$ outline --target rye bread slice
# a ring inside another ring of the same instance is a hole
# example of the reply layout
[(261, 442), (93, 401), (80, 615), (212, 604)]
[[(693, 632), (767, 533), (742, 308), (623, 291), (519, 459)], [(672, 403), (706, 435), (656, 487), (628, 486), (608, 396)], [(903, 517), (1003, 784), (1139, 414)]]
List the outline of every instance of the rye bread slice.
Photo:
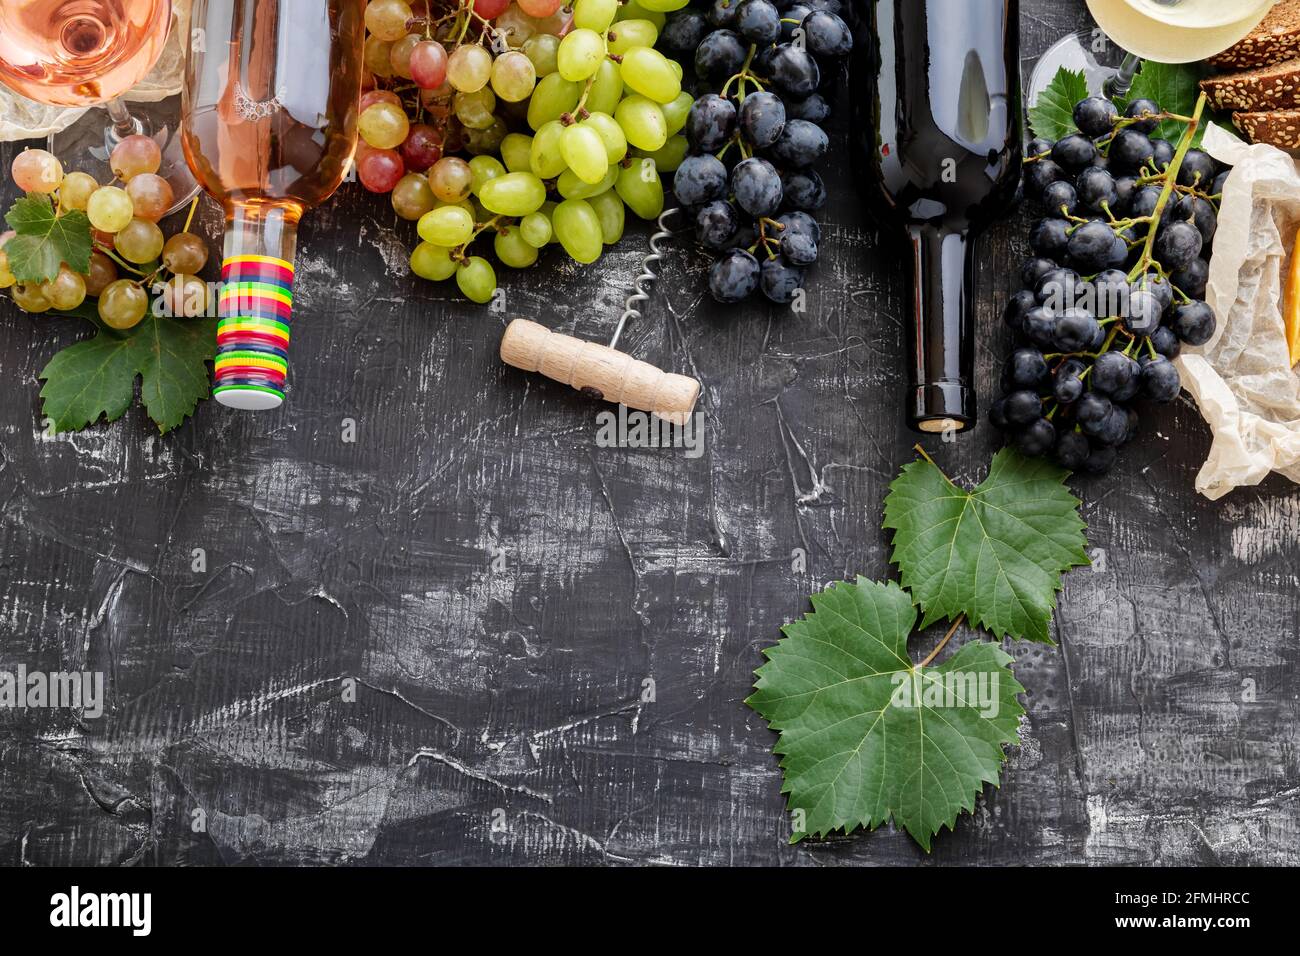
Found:
[(1236, 45), (1210, 59), (1211, 65), (1229, 69), (1248, 69), (1275, 64), (1300, 56), (1300, 0), (1280, 0), (1270, 11), (1256, 28)]
[(1288, 150), (1300, 149), (1300, 109), (1291, 109), (1266, 112), (1236, 112), (1233, 117), (1235, 125), (1254, 143), (1266, 143)]
[(1284, 109), (1300, 107), (1300, 57), (1283, 62), (1238, 73), (1223, 74), (1202, 81), (1201, 85), (1215, 109), (1257, 112), (1272, 109)]

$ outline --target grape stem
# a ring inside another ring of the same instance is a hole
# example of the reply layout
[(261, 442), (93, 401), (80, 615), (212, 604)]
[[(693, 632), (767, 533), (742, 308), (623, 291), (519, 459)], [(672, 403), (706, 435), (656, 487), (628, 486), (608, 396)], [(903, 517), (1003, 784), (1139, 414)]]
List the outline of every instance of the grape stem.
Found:
[(927, 666), (933, 661), (946, 645), (963, 622), (965, 618), (965, 614), (963, 611), (953, 623), (943, 638), (933, 651), (917, 666), (918, 670)]
[(915, 443), (913, 447), (916, 452), (927, 462), (935, 468), (946, 482), (955, 489), (962, 490), (943, 471), (919, 443)]
[(473, 8), (475, 0), (468, 0), (468, 4), (463, 4), (461, 8), (468, 15), (463, 17), (459, 33), (456, 40), (457, 47), (463, 42), (474, 13)]
[(714, 156), (721, 161), (727, 151), (732, 145), (736, 145), (743, 157), (749, 159), (752, 155), (740, 133), (736, 132)]
[(1077, 351), (1066, 353), (1061, 352), (1045, 354), (1043, 359), (1048, 360), (1058, 358), (1063, 361), (1069, 358), (1087, 357), (1095, 359), (1101, 354), (1088, 351)]
[(591, 89), (595, 81), (596, 75), (594, 74), (586, 80), (586, 84), (580, 97), (572, 112), (562, 114), (559, 118), (562, 124), (567, 127), (576, 122), (575, 115), (580, 119), (587, 119), (590, 114), (584, 109)]
[(770, 259), (775, 259), (777, 254), (771, 250), (773, 245), (779, 246), (779, 240), (774, 237), (769, 237), (766, 231), (769, 226), (773, 227), (778, 231), (784, 230), (784, 225), (768, 217), (761, 217), (758, 221), (759, 231), (759, 239), (747, 250), (752, 254), (756, 251), (760, 244), (764, 247), (764, 251)]
[(1099, 354), (1109, 351), (1111, 346), (1120, 330), (1120, 325), (1114, 324), (1110, 330), (1108, 335), (1099, 351)]
[(182, 231), (188, 233), (197, 209), (199, 198), (200, 197), (196, 194), (190, 205), (185, 224)]
[[(1180, 193), (1196, 196), (1211, 201), (1220, 197), (1212, 196), (1205, 192), (1194, 187), (1190, 187), (1175, 183), (1174, 190)], [(1165, 178), (1165, 174), (1154, 174), (1141, 177), (1136, 181), (1138, 186), (1146, 185), (1156, 182), (1162, 182)]]
[(757, 51), (757, 44), (750, 44), (744, 63), (739, 72), (728, 79), (722, 88), (719, 95), (725, 98), (733, 82), (737, 82), (737, 99), (742, 102), (746, 95), (745, 85), (747, 81), (753, 84), (760, 93), (765, 89), (763, 83), (748, 70)]
[(112, 249), (99, 245), (99, 250), (117, 264), (128, 271), (133, 273), (138, 276), (145, 277), (146, 273), (135, 268), (130, 264), (126, 262)]
[(160, 274), (165, 271), (165, 267), (160, 264), (155, 270), (136, 283), (143, 288), (151, 288), (154, 284)]
[(1197, 131), (1208, 99), (1203, 91), (1198, 99), (1193, 115), (1188, 121), (1188, 126), (1175, 153), (1174, 159), (1165, 170), (1165, 181), (1155, 209), (1152, 214), (1150, 226), (1142, 254), (1128, 277), (1129, 281), (1133, 281), (1140, 275), (1147, 271), (1153, 260), (1154, 246), (1162, 216), (1172, 193), (1182, 165)]
[(454, 249), (449, 255), (452, 260), (463, 263), (467, 261), (465, 254), (466, 250), (471, 246), (481, 233), (490, 228), (496, 225), (497, 222), (503, 218), (500, 214), (495, 216), (483, 223), (477, 224), (469, 240)]
[(483, 26), (483, 32), (490, 32), (495, 36), (497, 32), (491, 21), (474, 11), (472, 1), (467, 11), (471, 18), (480, 22)]
[(1124, 117), (1117, 120), (1114, 124), (1114, 132), (1116, 133), (1123, 129), (1134, 125), (1138, 123), (1153, 120), (1159, 121), (1168, 120), (1183, 123), (1192, 123), (1193, 118), (1174, 113), (1166, 112), (1155, 113), (1147, 111), (1136, 117)]

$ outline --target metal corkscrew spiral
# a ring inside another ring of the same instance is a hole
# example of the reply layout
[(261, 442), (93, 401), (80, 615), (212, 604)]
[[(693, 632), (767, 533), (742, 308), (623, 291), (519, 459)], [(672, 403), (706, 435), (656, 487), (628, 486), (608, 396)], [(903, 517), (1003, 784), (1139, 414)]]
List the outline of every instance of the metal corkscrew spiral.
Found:
[(659, 278), (657, 267), (666, 254), (660, 244), (675, 236), (668, 219), (679, 207), (663, 211), (657, 220), (658, 230), (649, 238), (650, 253), (641, 260), (642, 272), (637, 276), (609, 345), (600, 345), (554, 332), (524, 318), (511, 320), (502, 338), (499, 355), (506, 364), (562, 382), (590, 397), (650, 412), (670, 423), (684, 424), (694, 409), (702, 388), (695, 378), (667, 372), (618, 350), (616, 346), (629, 320), (641, 316), (638, 305), (649, 301), (649, 286)]
[(649, 238), (650, 253), (641, 260), (642, 271), (633, 282), (633, 292), (625, 302), (625, 310), (619, 320), (609, 345), (612, 348), (616, 348), (628, 321), (635, 318), (640, 318), (642, 313), (636, 306), (649, 301), (648, 287), (658, 280), (659, 275), (656, 269), (666, 254), (659, 244), (673, 238), (675, 233), (668, 221), (682, 207), (673, 207), (663, 211), (657, 221), (659, 229)]

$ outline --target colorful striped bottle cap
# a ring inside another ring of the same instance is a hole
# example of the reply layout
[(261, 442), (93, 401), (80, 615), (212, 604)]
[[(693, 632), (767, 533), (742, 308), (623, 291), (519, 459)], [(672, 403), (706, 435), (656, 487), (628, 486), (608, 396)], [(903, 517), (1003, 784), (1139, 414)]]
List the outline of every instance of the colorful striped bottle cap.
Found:
[(269, 256), (244, 255), (225, 258), (222, 273), (224, 285), (219, 300), (219, 314), (213, 395), (222, 405), (243, 410), (267, 410), (279, 407), (284, 401), (293, 292), (293, 263)]

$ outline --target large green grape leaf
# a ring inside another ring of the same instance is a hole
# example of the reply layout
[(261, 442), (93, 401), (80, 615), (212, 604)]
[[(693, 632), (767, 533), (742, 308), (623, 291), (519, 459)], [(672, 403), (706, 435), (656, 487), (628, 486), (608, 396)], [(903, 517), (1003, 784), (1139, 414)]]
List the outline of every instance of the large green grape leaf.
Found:
[(216, 318), (182, 319), (154, 316), (151, 311), (138, 325), (127, 331), (115, 331), (95, 318), (82, 314), (98, 328), (96, 337), (76, 343), (56, 355), (41, 372), (44, 415), (52, 421), (57, 432), (83, 429), (101, 418), (113, 422), (125, 412), (134, 399), (137, 375), (141, 379), (140, 397), (148, 413), (163, 434), (180, 425), (209, 393), (210, 376), (207, 364), (215, 358)]
[(1088, 83), (1083, 73), (1062, 67), (1047, 87), (1040, 93), (1032, 107), (1028, 111), (1030, 126), (1035, 135), (1055, 141), (1077, 131), (1073, 118), (1073, 111), (1076, 104), (1089, 95)]
[(1008, 448), (996, 453), (987, 478), (970, 493), (950, 481), (932, 461), (916, 461), (905, 466), (886, 497), (884, 527), (894, 530), (892, 562), (899, 567), (903, 586), (909, 589), (924, 612), (922, 626), (965, 614), (968, 620), (1000, 637), (1007, 636), (1051, 643), (1048, 628), (1063, 570), (1087, 563), (1083, 522), (1078, 513), (1079, 501), (1063, 486), (1067, 471), (1041, 459), (1029, 459)]
[(812, 598), (814, 612), (784, 627), (785, 638), (764, 652), (768, 660), (758, 671), (755, 692), (745, 701), (781, 735), (774, 751), (782, 756), (783, 788), (795, 825), (794, 840), (878, 825), (891, 818), (929, 852), (932, 837), (944, 826), (953, 828), (960, 812), (971, 810), (985, 783), (998, 783), (1005, 745), (1018, 742), (1017, 726), (1024, 710), (1015, 696), (1025, 689), (1013, 678), (1010, 656), (993, 643), (969, 643), (938, 667), (916, 667), (908, 657), (906, 645), (917, 615), (909, 595), (894, 583), (881, 584), (859, 577), (856, 583), (839, 582)]

